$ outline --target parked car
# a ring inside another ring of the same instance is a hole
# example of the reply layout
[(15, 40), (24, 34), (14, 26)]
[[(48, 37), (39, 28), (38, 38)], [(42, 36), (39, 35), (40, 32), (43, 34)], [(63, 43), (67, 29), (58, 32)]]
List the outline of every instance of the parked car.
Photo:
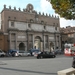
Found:
[(28, 51), (30, 52), (32, 56), (35, 56), (41, 52), (39, 49), (32, 49)]
[(54, 52), (53, 52), (43, 51), (45, 52), (41, 52), (41, 53), (37, 55), (37, 59), (42, 58), (55, 58), (56, 56)]
[(4, 57), (6, 55), (5, 52), (3, 52), (0, 48), (0, 57)]
[(34, 57), (35, 56), (36, 56), (42, 52), (40, 51), (35, 51), (32, 53)]
[(31, 54), (27, 51), (19, 51), (18, 57), (19, 56), (31, 56)]
[(10, 49), (9, 51), (8, 49), (7, 56), (14, 56), (12, 57), (17, 56), (18, 56), (19, 52), (19, 50), (14, 49)]
[(58, 54), (62, 54), (63, 53), (61, 49), (55, 49), (53, 52), (57, 55)]

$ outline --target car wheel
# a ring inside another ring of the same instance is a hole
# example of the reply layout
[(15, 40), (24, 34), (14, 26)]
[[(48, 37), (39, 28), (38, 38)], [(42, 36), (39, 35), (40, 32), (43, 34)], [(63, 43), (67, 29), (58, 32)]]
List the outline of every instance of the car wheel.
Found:
[(39, 57), (36, 58), (39, 59)]
[(53, 56), (54, 59), (56, 56)]
[(4, 55), (1, 55), (1, 57), (4, 57)]
[(41, 60), (43, 57), (44, 56), (40, 56)]

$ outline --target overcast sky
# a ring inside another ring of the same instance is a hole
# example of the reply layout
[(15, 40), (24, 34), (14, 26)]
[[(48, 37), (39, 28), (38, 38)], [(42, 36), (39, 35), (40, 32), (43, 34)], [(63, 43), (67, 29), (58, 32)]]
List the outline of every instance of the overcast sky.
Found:
[[(2, 11), (4, 4), (5, 4), (7, 8), (10, 6), (11, 6), (12, 10), (15, 6), (18, 11), (19, 6), (20, 7), (22, 11), (24, 7), (25, 9), (27, 5), (27, 4), (31, 3), (34, 7), (34, 11), (35, 10), (38, 12), (44, 13), (42, 12), (50, 14), (53, 15), (51, 14), (55, 15), (54, 9), (53, 11), (51, 4), (47, 1), (45, 0), (0, 0), (0, 13)], [(75, 26), (75, 20), (65, 20), (64, 18), (60, 18), (60, 27), (73, 26), (71, 27)]]

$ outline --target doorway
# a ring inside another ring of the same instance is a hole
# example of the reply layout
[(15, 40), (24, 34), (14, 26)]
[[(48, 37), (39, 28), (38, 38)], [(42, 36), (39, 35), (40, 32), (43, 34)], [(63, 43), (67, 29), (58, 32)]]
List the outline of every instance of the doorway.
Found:
[(25, 52), (25, 47), (24, 43), (20, 43), (19, 46), (19, 50), (24, 50)]

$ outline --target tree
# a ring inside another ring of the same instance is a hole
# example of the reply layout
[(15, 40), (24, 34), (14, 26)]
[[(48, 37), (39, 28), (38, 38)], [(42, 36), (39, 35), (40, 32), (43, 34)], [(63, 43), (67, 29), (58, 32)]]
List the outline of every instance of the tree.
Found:
[(52, 4), (52, 8), (56, 11), (54, 12), (60, 15), (60, 17), (64, 17), (66, 19), (71, 19), (75, 20), (75, 0), (47, 0)]

